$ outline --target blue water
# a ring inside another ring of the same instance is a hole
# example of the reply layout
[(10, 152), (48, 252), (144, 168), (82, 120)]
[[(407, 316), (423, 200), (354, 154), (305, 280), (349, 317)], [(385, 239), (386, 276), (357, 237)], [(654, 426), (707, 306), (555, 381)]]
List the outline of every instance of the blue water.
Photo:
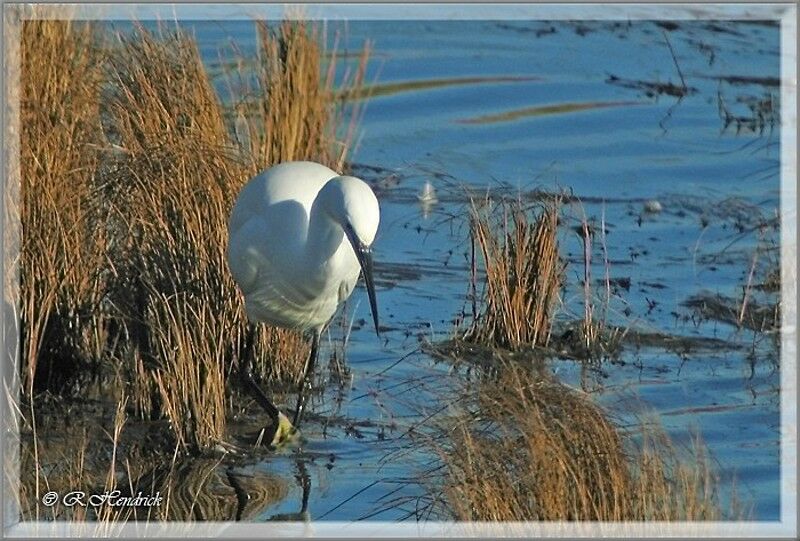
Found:
[[(519, 76), (531, 80), (473, 84), (400, 92), (368, 100), (353, 161), (395, 172), (399, 183), (383, 186), (388, 173), (362, 172), (366, 179), (378, 183), (383, 221), (375, 244), (381, 323), (391, 328), (377, 340), (370, 323), (355, 326), (346, 355), (353, 379), (345, 389), (339, 413), (354, 419), (372, 419), (385, 427), (360, 427), (358, 433), (313, 422), (306, 424), (304, 454), (312, 484), (308, 507), (312, 520), (393, 520), (406, 517), (420, 488), (404, 481), (427, 459), (424, 450), (406, 448), (405, 430), (442, 406), (438, 389), (448, 370), (419, 352), (419, 341), (449, 338), (453, 320), (465, 307), (469, 276), (462, 185), (494, 190), (569, 189), (588, 201), (569, 210), (597, 219), (606, 214), (611, 277), (631, 277), (631, 289), (612, 300), (613, 318), (645, 329), (750, 342), (752, 335), (721, 323), (678, 323), (670, 313), (688, 313), (681, 303), (700, 290), (739, 296), (757, 235), (736, 235), (734, 220), (719, 210), (721, 202), (734, 197), (752, 206), (743, 218), (772, 213), (779, 203), (778, 129), (757, 133), (723, 130), (717, 98), (719, 92), (736, 115), (748, 113), (738, 96), (777, 94), (777, 88), (720, 82), (712, 76), (779, 77), (779, 29), (747, 23), (717, 23), (728, 32), (713, 31), (704, 21), (681, 21), (679, 29), (667, 33), (686, 83), (698, 91), (680, 100), (608, 84), (608, 77), (679, 84), (680, 79), (661, 28), (648, 21), (580, 23), (526, 21), (358, 21), (347, 23), (343, 45), (355, 52), (369, 39), (374, 51), (367, 79), (381, 84), (453, 77)], [(730, 499), (732, 485), (758, 520), (779, 518), (779, 365), (765, 340), (754, 350), (755, 361), (747, 360), (748, 348), (732, 351), (697, 350), (684, 357), (658, 349), (625, 352), (624, 365), (606, 366), (591, 386), (601, 402), (623, 420), (635, 407), (655, 411), (675, 441), (686, 442), (692, 429), (700, 432), (721, 473), (723, 505)], [(246, 56), (254, 53), (254, 25), (246, 21), (194, 21), (184, 24), (196, 34), (205, 60), (213, 72), (232, 39)], [(463, 121), (535, 106), (593, 102), (633, 102), (626, 105), (480, 124)], [(291, 472), (296, 456), (289, 451), (257, 465), (295, 486), (284, 501), (263, 510), (259, 518), (298, 511), (302, 493)], [(581, 385), (580, 368), (572, 361), (552, 361), (551, 369), (569, 384)], [(425, 214), (415, 198), (427, 180), (438, 190), (441, 202)], [(581, 293), (577, 284), (566, 291), (563, 318), (581, 313)], [(336, 391), (330, 389), (312, 407), (320, 417), (334, 412)], [(368, 304), (361, 289), (349, 304), (349, 313), (369, 321)], [(665, 211), (637, 222), (645, 199), (659, 199)], [(576, 260), (580, 259), (580, 239), (566, 234), (563, 248)], [(572, 264), (566, 279), (575, 285), (583, 270)], [(710, 257), (724, 249), (726, 255), (717, 262)], [(592, 272), (602, 278), (601, 263)], [(323, 360), (331, 350), (324, 344)]]

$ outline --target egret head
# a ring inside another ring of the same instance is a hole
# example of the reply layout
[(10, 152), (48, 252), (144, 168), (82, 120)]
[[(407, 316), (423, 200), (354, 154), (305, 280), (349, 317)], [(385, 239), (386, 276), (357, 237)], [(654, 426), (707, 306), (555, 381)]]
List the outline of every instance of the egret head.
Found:
[(363, 181), (357, 178), (348, 176), (340, 176), (332, 179), (322, 188), (325, 193), (326, 209), (330, 217), (341, 226), (352, 247), (361, 267), (368, 294), (376, 332), (379, 334), (379, 328), (376, 297), (373, 276), (372, 244), (376, 235), (379, 223), (379, 204), (372, 189)]

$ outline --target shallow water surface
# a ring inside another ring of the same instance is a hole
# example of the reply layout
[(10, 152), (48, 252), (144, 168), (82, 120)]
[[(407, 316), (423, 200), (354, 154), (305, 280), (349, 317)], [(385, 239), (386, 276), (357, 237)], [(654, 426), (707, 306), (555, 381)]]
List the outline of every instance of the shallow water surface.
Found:
[[(753, 231), (761, 216), (772, 217), (779, 203), (778, 120), (767, 111), (753, 128), (726, 122), (726, 116), (756, 118), (756, 103), (777, 105), (779, 91), (768, 79), (779, 77), (779, 29), (771, 24), (682, 21), (667, 29), (652, 22), (432, 21), (357, 21), (347, 24), (345, 44), (349, 51), (358, 50), (367, 38), (375, 47), (367, 79), (375, 82), (375, 96), (368, 100), (354, 157), (355, 172), (376, 186), (383, 213), (375, 251), (381, 324), (387, 327), (378, 340), (372, 329), (364, 290), (359, 288), (346, 309), (354, 324), (345, 359), (350, 375), (333, 383), (325, 361), (343, 332), (335, 325), (323, 346), (318, 377), (326, 390), (312, 402), (313, 415), (304, 426), (302, 451), (293, 448), (244, 466), (285, 478), (290, 488), (285, 499), (262, 510), (253, 520), (309, 517), (314, 520), (402, 519), (415, 516), (414, 498), (422, 489), (411, 481), (429, 456), (407, 445), (406, 431), (443, 407), (437, 388), (449, 369), (420, 352), (420, 342), (450, 338), (454, 321), (468, 306), (469, 267), (464, 187), (509, 194), (537, 189), (571, 191), (584, 202), (569, 205), (570, 214), (606, 222), (610, 278), (628, 278), (630, 286), (611, 298), (611, 317), (615, 322), (647, 330), (726, 340), (730, 347), (673, 352), (651, 347), (627, 348), (619, 363), (606, 363), (588, 376), (574, 360), (553, 360), (549, 367), (565, 382), (591, 390), (620, 420), (641, 409), (654, 410), (674, 440), (686, 442), (692, 428), (701, 434), (722, 473), (723, 509), (734, 485), (739, 498), (752, 504), (753, 519), (772, 520), (779, 518), (779, 368), (776, 349), (769, 339), (721, 322), (694, 320), (684, 301), (703, 291), (739, 299), (758, 237)], [(246, 55), (254, 50), (254, 27), (249, 21), (193, 22), (193, 27), (211, 71), (218, 69), (218, 49), (232, 38)], [(578, 317), (582, 308), (580, 239), (566, 234), (563, 247), (570, 262), (561, 318)], [(676, 61), (691, 92), (681, 99), (652, 89), (667, 83), (681, 86)], [(424, 209), (416, 196), (429, 181), (440, 201)], [(646, 200), (658, 199), (663, 211), (649, 214), (642, 210)], [(592, 276), (603, 277), (602, 260), (596, 258)], [(309, 499), (303, 510), (303, 486)], [(344, 422), (325, 421), (334, 414)]]

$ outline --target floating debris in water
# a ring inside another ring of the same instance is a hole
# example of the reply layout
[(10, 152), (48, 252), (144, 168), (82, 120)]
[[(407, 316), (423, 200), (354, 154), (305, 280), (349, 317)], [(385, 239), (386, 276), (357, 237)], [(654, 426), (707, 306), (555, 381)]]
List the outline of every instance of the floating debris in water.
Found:
[(670, 82), (663, 83), (656, 81), (648, 81), (622, 78), (612, 74), (611, 73), (605, 82), (613, 85), (635, 90), (642, 92), (648, 97), (653, 98), (664, 95), (681, 98), (690, 95), (697, 94), (698, 88), (674, 84)]
[(431, 209), (438, 201), (435, 190), (430, 182), (427, 179), (420, 194), (417, 195), (421, 207), (423, 218), (427, 218), (429, 216)]
[(435, 190), (430, 182), (431, 181), (426, 181), (421, 193), (417, 196), (420, 202), (427, 203), (434, 203), (438, 202), (435, 192)]
[(658, 200), (649, 200), (644, 203), (644, 211), (647, 213), (656, 214), (662, 212), (663, 208), (661, 204)]
[(374, 183), (373, 188), (379, 193), (383, 191), (389, 190), (397, 187), (400, 183), (400, 179), (399, 175), (393, 173), (378, 180)]

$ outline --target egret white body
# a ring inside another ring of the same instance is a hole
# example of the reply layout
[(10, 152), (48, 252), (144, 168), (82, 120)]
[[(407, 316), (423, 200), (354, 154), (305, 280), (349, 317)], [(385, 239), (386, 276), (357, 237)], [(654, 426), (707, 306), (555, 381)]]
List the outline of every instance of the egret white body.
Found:
[[(251, 179), (240, 192), (229, 219), (228, 263), (232, 274), (244, 296), (247, 315), (251, 323), (264, 322), (277, 326), (313, 332), (312, 356), (307, 364), (305, 385), (310, 385), (309, 377), (314, 364), (319, 334), (335, 313), (340, 303), (350, 296), (363, 270), (376, 329), (378, 322), (372, 271), (371, 246), (379, 226), (379, 204), (371, 188), (358, 178), (340, 175), (329, 168), (313, 162), (289, 162), (274, 166)], [(302, 411), (301, 399), (295, 418), (296, 423)]]

